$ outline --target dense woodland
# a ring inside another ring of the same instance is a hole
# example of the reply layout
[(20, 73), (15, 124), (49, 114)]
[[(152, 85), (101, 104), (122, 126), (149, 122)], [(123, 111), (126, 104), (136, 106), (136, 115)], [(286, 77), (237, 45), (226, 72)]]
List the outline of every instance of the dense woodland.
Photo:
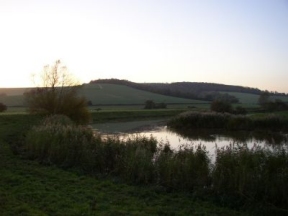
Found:
[[(247, 87), (228, 85), (212, 83), (187, 82), (163, 83), (137, 83), (126, 80), (112, 79), (97, 79), (99, 80), (94, 80), (89, 83), (104, 83), (125, 85), (131, 87), (138, 89), (160, 94), (170, 96), (180, 97), (189, 99), (206, 100), (204, 101), (223, 100), (232, 103), (238, 103), (239, 101), (235, 96), (229, 95), (229, 92), (249, 93), (259, 95), (264, 91), (259, 90), (261, 89)], [(285, 93), (271, 92), (270, 91), (270, 95), (285, 95)]]

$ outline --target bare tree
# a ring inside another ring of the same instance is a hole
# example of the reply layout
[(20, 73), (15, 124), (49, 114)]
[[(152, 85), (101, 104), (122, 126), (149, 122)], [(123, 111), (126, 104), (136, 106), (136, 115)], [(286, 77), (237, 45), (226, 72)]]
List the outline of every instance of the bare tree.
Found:
[(81, 97), (77, 94), (77, 91), (80, 86), (79, 84), (68, 71), (66, 67), (62, 65), (60, 60), (57, 60), (52, 66), (48, 65), (45, 66), (39, 80), (35, 82), (40, 83), (40, 86), (29, 91), (24, 94), (26, 103), (28, 107), (28, 111), (31, 113), (58, 114), (62, 114), (68, 116), (73, 120), (78, 123), (87, 123), (89, 120), (89, 113), (87, 107), (87, 102), (85, 98)]

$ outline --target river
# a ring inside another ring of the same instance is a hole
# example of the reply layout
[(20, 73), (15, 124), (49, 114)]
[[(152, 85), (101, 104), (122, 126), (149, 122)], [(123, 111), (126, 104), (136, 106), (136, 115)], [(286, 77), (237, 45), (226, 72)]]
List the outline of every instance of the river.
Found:
[(255, 145), (271, 149), (277, 148), (285, 146), (286, 150), (287, 148), (288, 135), (279, 133), (242, 131), (235, 131), (229, 132), (225, 131), (205, 130), (183, 131), (179, 132), (173, 131), (166, 126), (166, 120), (150, 120), (148, 121), (137, 121), (125, 122), (109, 123), (93, 124), (92, 127), (97, 131), (105, 135), (112, 136), (116, 135), (123, 139), (133, 136), (146, 136), (148, 137), (153, 136), (160, 143), (169, 143), (172, 149), (178, 149), (182, 146), (188, 145), (189, 146), (196, 146), (200, 144), (206, 147), (206, 149), (211, 156), (215, 155), (216, 146), (219, 148), (231, 145), (239, 145), (237, 146), (247, 145), (250, 149)]

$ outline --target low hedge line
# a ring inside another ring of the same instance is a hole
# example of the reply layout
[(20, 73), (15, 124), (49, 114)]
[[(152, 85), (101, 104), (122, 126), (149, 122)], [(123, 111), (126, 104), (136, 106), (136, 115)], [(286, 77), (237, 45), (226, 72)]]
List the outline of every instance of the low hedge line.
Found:
[(205, 112), (186, 112), (179, 115), (172, 119), (168, 122), (168, 126), (174, 129), (181, 129), (185, 130), (190, 129), (201, 129), (199, 128), (208, 129), (215, 129), (238, 130), (263, 130), (284, 131), (288, 131), (288, 119), (279, 117), (279, 116), (272, 114), (268, 114), (263, 117), (254, 117), (243, 115), (235, 115), (227, 113)]

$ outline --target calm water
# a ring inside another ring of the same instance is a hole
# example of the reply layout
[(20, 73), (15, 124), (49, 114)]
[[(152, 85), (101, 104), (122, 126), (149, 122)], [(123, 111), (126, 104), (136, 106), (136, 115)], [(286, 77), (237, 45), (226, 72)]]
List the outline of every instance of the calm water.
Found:
[(117, 123), (97, 124), (92, 126), (99, 132), (108, 135), (113, 135), (117, 134), (124, 139), (130, 136), (145, 136), (149, 137), (152, 136), (157, 139), (161, 143), (169, 143), (173, 149), (179, 149), (179, 147), (184, 145), (193, 146), (201, 145), (205, 146), (210, 155), (213, 157), (216, 147), (224, 147), (230, 145), (246, 145), (251, 148), (255, 145), (259, 145), (271, 149), (282, 147), (288, 148), (287, 147), (288, 134), (272, 133), (258, 133), (246, 131), (228, 132), (223, 131), (207, 130), (181, 131), (178, 132), (172, 131), (165, 125), (165, 121), (160, 122), (159, 121), (145, 121), (121, 123)]

